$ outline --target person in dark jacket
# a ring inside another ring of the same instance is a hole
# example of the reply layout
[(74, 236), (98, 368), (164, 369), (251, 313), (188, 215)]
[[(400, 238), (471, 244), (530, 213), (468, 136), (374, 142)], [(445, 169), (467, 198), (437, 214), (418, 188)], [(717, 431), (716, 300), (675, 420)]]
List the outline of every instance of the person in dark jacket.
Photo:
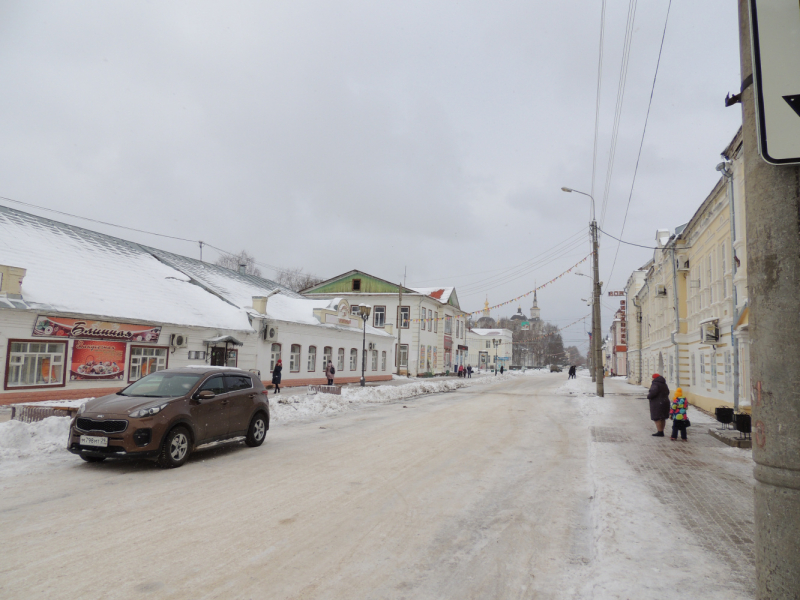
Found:
[(276, 365), (273, 371), (272, 382), (275, 387), (275, 394), (280, 393), (280, 389), (282, 366), (282, 361), (278, 360)]
[(670, 392), (664, 377), (656, 373), (652, 375), (653, 381), (647, 397), (649, 401), (651, 418), (655, 423), (658, 431), (652, 436), (657, 437), (664, 437), (664, 430), (666, 421), (669, 417), (671, 404), (669, 396)]
[(467, 378), (471, 378), (471, 376), (473, 372), (471, 365), (468, 365), (466, 372), (467, 376)]
[(331, 361), (329, 361), (326, 369), (327, 385), (332, 386), (334, 381), (335, 369)]

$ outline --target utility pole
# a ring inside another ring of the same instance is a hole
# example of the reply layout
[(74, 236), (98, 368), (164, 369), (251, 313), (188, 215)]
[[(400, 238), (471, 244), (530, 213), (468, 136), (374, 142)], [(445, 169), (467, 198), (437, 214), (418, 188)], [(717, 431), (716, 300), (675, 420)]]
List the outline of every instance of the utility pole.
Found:
[[(399, 297), (397, 313), (397, 338), (398, 342), (397, 347), (397, 375), (401, 376), (401, 348), (402, 302), (402, 291), (405, 284), (406, 276), (406, 272), (404, 267), (404, 276), (403, 285), (398, 285), (398, 295)], [(407, 364), (408, 362), (408, 355), (407, 357)], [(407, 374), (408, 376), (408, 369)]]
[[(758, 155), (757, 118), (753, 81), (749, 0), (739, 0), (740, 57), (742, 85), (741, 99), (742, 107), (748, 283), (750, 335), (751, 339), (750, 364), (752, 386), (753, 458), (755, 462), (755, 524), (756, 590), (758, 600), (800, 597), (800, 428), (800, 395), (797, 388), (797, 379), (800, 372), (800, 296), (800, 229), (797, 224), (800, 211), (800, 165), (770, 165)], [(775, 2), (769, 8), (790, 11), (798, 9), (797, 3)], [(799, 89), (787, 92), (800, 94)]]
[(596, 221), (593, 212), (592, 229), (593, 267), (593, 323), (594, 365), (596, 384), (596, 394), (600, 397), (604, 397), (604, 377), (602, 359), (601, 328), (600, 302), (601, 286), (599, 279), (598, 236), (598, 230)]

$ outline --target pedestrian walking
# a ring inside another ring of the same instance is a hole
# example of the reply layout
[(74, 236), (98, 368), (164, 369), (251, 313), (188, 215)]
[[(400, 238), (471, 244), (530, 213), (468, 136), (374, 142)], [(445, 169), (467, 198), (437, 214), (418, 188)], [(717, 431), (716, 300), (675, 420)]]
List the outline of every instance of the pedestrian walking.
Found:
[(335, 368), (330, 360), (325, 371), (327, 379), (327, 385), (333, 385), (335, 372)]
[(651, 418), (655, 423), (657, 430), (653, 437), (664, 437), (664, 431), (666, 420), (669, 416), (670, 412), (669, 388), (663, 376), (656, 373), (651, 376), (653, 380), (647, 397), (650, 404), (650, 412)]
[(282, 366), (282, 362), (279, 358), (275, 367), (274, 368), (272, 378), (272, 382), (275, 387), (275, 394), (280, 393), (280, 389)]
[(504, 365), (501, 364), (500, 369), (500, 374), (502, 375), (504, 372)]
[(682, 441), (687, 441), (687, 428), (690, 424), (687, 413), (688, 409), (688, 400), (683, 396), (683, 392), (681, 388), (676, 388), (675, 397), (671, 405), (670, 412), (670, 417), (673, 422), (672, 429), (671, 440), (675, 441), (680, 433)]
[(468, 365), (467, 370), (467, 378), (471, 378), (471, 377), (473, 370), (471, 366), (472, 365)]

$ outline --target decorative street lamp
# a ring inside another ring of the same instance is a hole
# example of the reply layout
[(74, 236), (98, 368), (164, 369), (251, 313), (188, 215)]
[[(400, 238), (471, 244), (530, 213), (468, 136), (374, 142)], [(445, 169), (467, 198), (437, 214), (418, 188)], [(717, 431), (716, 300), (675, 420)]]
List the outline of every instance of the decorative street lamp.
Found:
[(366, 324), (371, 312), (371, 306), (361, 303), (359, 306), (359, 313), (363, 321), (362, 355), (362, 373), (360, 383), (361, 387), (365, 387), (365, 371), (367, 355), (366, 354), (366, 344), (365, 340), (366, 328)]

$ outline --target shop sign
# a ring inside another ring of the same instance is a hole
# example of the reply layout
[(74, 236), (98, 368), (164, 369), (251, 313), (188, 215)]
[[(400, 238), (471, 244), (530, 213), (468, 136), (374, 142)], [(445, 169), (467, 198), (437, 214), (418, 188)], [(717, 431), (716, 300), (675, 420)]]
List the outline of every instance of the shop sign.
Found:
[(329, 314), (325, 314), (325, 322), (329, 324), (340, 325), (359, 328), (361, 327), (361, 320), (352, 319), (350, 305), (348, 301), (343, 299), (338, 303), (337, 315)]
[(451, 349), (453, 345), (452, 341), (452, 337), (449, 335), (444, 335), (444, 348), (447, 349)]
[(121, 380), (123, 376), (127, 343), (123, 342), (100, 340), (81, 340), (75, 340), (73, 348), (70, 367), (70, 380)]
[(113, 340), (158, 343), (161, 327), (89, 320), (57, 317), (38, 316), (33, 329), (32, 335), (36, 337), (66, 337), (76, 339)]

